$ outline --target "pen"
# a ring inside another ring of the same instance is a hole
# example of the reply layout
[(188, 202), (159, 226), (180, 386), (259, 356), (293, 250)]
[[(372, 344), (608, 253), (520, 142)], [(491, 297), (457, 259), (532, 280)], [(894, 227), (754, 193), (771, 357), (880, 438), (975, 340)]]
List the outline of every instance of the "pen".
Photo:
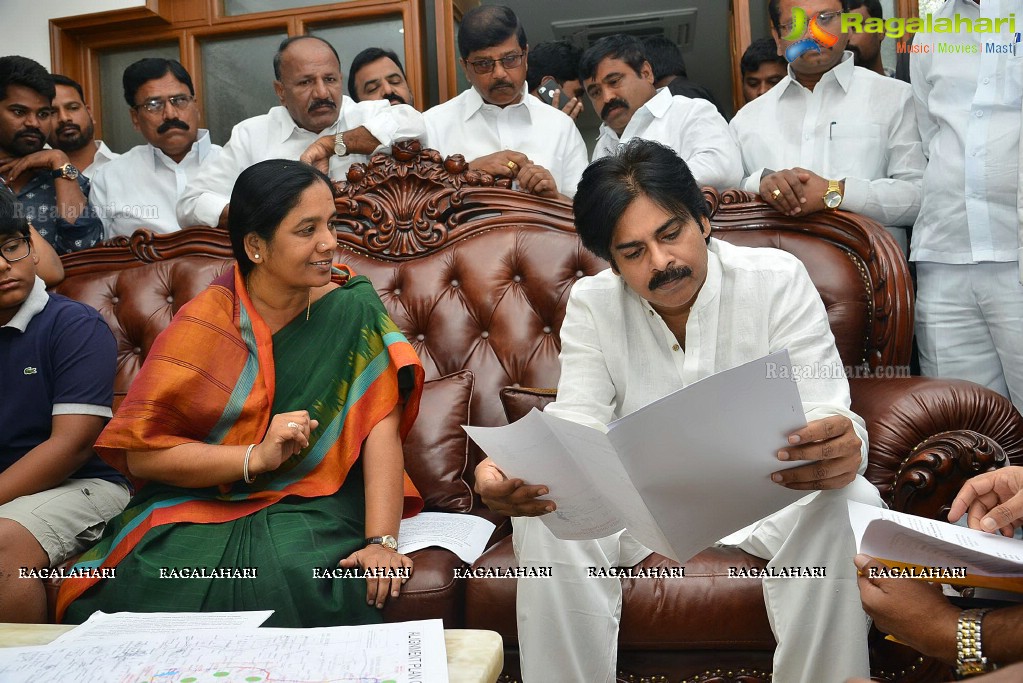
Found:
[(829, 130), (829, 140), (833, 140), (833, 129), (834, 125), (836, 125), (837, 121), (833, 121), (830, 123)]

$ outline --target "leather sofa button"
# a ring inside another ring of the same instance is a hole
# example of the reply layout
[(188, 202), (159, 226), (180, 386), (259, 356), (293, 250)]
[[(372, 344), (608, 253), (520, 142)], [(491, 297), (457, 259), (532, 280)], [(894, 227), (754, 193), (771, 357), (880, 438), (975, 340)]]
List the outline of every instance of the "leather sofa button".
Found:
[(111, 298), (111, 303), (115, 304), (119, 303), (119, 297), (115, 296)]
[(137, 355), (140, 355), (142, 350), (141, 349), (140, 347), (134, 347), (133, 349), (133, 353)]
[(551, 327), (549, 326), (544, 326), (543, 331), (546, 334), (550, 334), (552, 331)]
[(522, 281), (522, 280), (521, 276), (517, 275), (513, 276), (513, 281), (517, 283)]
[(481, 337), (485, 339), (489, 337), (489, 333), (488, 331), (484, 331), (481, 333)]
[(402, 291), (400, 288), (396, 288), (393, 293), (396, 296), (400, 296)]
[(173, 303), (173, 297), (169, 295), (166, 297), (166, 301), (169, 303)]
[(423, 334), (418, 334), (417, 333), (416, 338), (418, 341), (424, 341), (425, 339), (425, 335)]
[(456, 288), (460, 286), (460, 282), (456, 279), (455, 279), (451, 281), (451, 286)]
[(584, 277), (584, 272), (581, 270), (577, 270), (575, 275), (578, 278)]

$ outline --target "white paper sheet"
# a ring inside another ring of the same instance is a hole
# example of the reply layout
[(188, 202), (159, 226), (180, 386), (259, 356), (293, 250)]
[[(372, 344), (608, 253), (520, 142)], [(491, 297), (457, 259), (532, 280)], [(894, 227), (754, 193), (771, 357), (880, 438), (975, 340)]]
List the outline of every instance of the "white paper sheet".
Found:
[(684, 561), (721, 538), (805, 496), (805, 492), (791, 490), (770, 481), (770, 473), (805, 462), (779, 462), (774, 454), (787, 444), (786, 435), (806, 425), (796, 383), (783, 373), (768, 372), (768, 368), (790, 363), (785, 350), (701, 380), (609, 425), (608, 434), (534, 411), (511, 426), (496, 428), (465, 427), (466, 431), (508, 476), (546, 485), (559, 510), (541, 517), (555, 536), (565, 539), (593, 539), (627, 528), (644, 545), (668, 557)]
[(51, 642), (48, 646), (56, 646), (93, 641), (104, 641), (113, 636), (136, 636), (140, 634), (177, 633), (202, 630), (256, 629), (273, 614), (273, 610), (260, 611), (183, 613), (145, 613), (121, 612), (109, 614), (99, 611), (95, 612), (85, 622)]
[(63, 683), (95, 683), (99, 681), (117, 681), (175, 683), (214, 681), (221, 683), (267, 683), (271, 681), (294, 683), (321, 683), (327, 681), (363, 681), (371, 683), (448, 683), (446, 648), (441, 619), (362, 626), (300, 629), (267, 628), (109, 638), (106, 642), (73, 643), (68, 645), (0, 649), (0, 679), (6, 683), (35, 683), (54, 680)]
[(441, 547), (452, 551), (461, 559), (469, 565), (476, 561), (486, 548), (486, 544), (496, 528), (495, 524), (483, 518), (469, 514), (430, 512), (424, 512), (413, 517), (402, 520), (400, 525), (398, 551), (403, 554), (431, 546)]
[(927, 567), (967, 567), (968, 573), (997, 577), (1023, 577), (1023, 541), (895, 511), (865, 505), (852, 501), (848, 501), (850, 520), (859, 552), (881, 559)]

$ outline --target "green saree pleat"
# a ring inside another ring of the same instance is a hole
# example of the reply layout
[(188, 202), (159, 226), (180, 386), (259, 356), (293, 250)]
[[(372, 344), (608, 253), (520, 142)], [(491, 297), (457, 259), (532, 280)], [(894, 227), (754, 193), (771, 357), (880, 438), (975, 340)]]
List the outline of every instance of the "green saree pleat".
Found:
[[(181, 523), (153, 527), (116, 569), (116, 578), (101, 581), (69, 606), (63, 622), (80, 623), (96, 610), (150, 612), (275, 610), (266, 626), (299, 627), (375, 623), (381, 622), (380, 612), (366, 602), (365, 578), (314, 578), (314, 570), (334, 569), (341, 559), (362, 547), (364, 539), (365, 498), (361, 462), (355, 463), (337, 494), (318, 498), (288, 497), (257, 512), (231, 522), (199, 524)], [(343, 335), (360, 334), (359, 325), (345, 320), (342, 297), (328, 295), (313, 305), (313, 312), (333, 323), (306, 326), (304, 314), (272, 337), (277, 383), (272, 414), (324, 405), (324, 397), (337, 396), (337, 375), (330, 365), (352, 361), (343, 349), (356, 343), (329, 344), (343, 328)], [(255, 570), (255, 576), (228, 578), (168, 578), (172, 570), (203, 571), (221, 569), (239, 572)], [(138, 493), (131, 506), (146, 498), (174, 497), (184, 490), (151, 482)], [(196, 493), (216, 496), (216, 489)]]

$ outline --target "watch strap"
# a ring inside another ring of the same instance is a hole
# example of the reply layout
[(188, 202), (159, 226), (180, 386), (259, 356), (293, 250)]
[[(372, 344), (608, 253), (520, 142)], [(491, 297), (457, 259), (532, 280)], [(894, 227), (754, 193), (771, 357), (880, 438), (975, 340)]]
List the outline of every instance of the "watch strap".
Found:
[(378, 536), (370, 537), (365, 539), (365, 546), (374, 545), (381, 545), (390, 549), (395, 550), (397, 549), (397, 541), (395, 537), (390, 535), (384, 535), (382, 536)]
[(985, 614), (993, 608), (981, 608), (979, 609), (968, 609), (961, 612), (957, 621), (956, 636), (956, 676), (961, 679), (990, 671), (994, 668), (983, 654), (982, 647), (982, 621)]

